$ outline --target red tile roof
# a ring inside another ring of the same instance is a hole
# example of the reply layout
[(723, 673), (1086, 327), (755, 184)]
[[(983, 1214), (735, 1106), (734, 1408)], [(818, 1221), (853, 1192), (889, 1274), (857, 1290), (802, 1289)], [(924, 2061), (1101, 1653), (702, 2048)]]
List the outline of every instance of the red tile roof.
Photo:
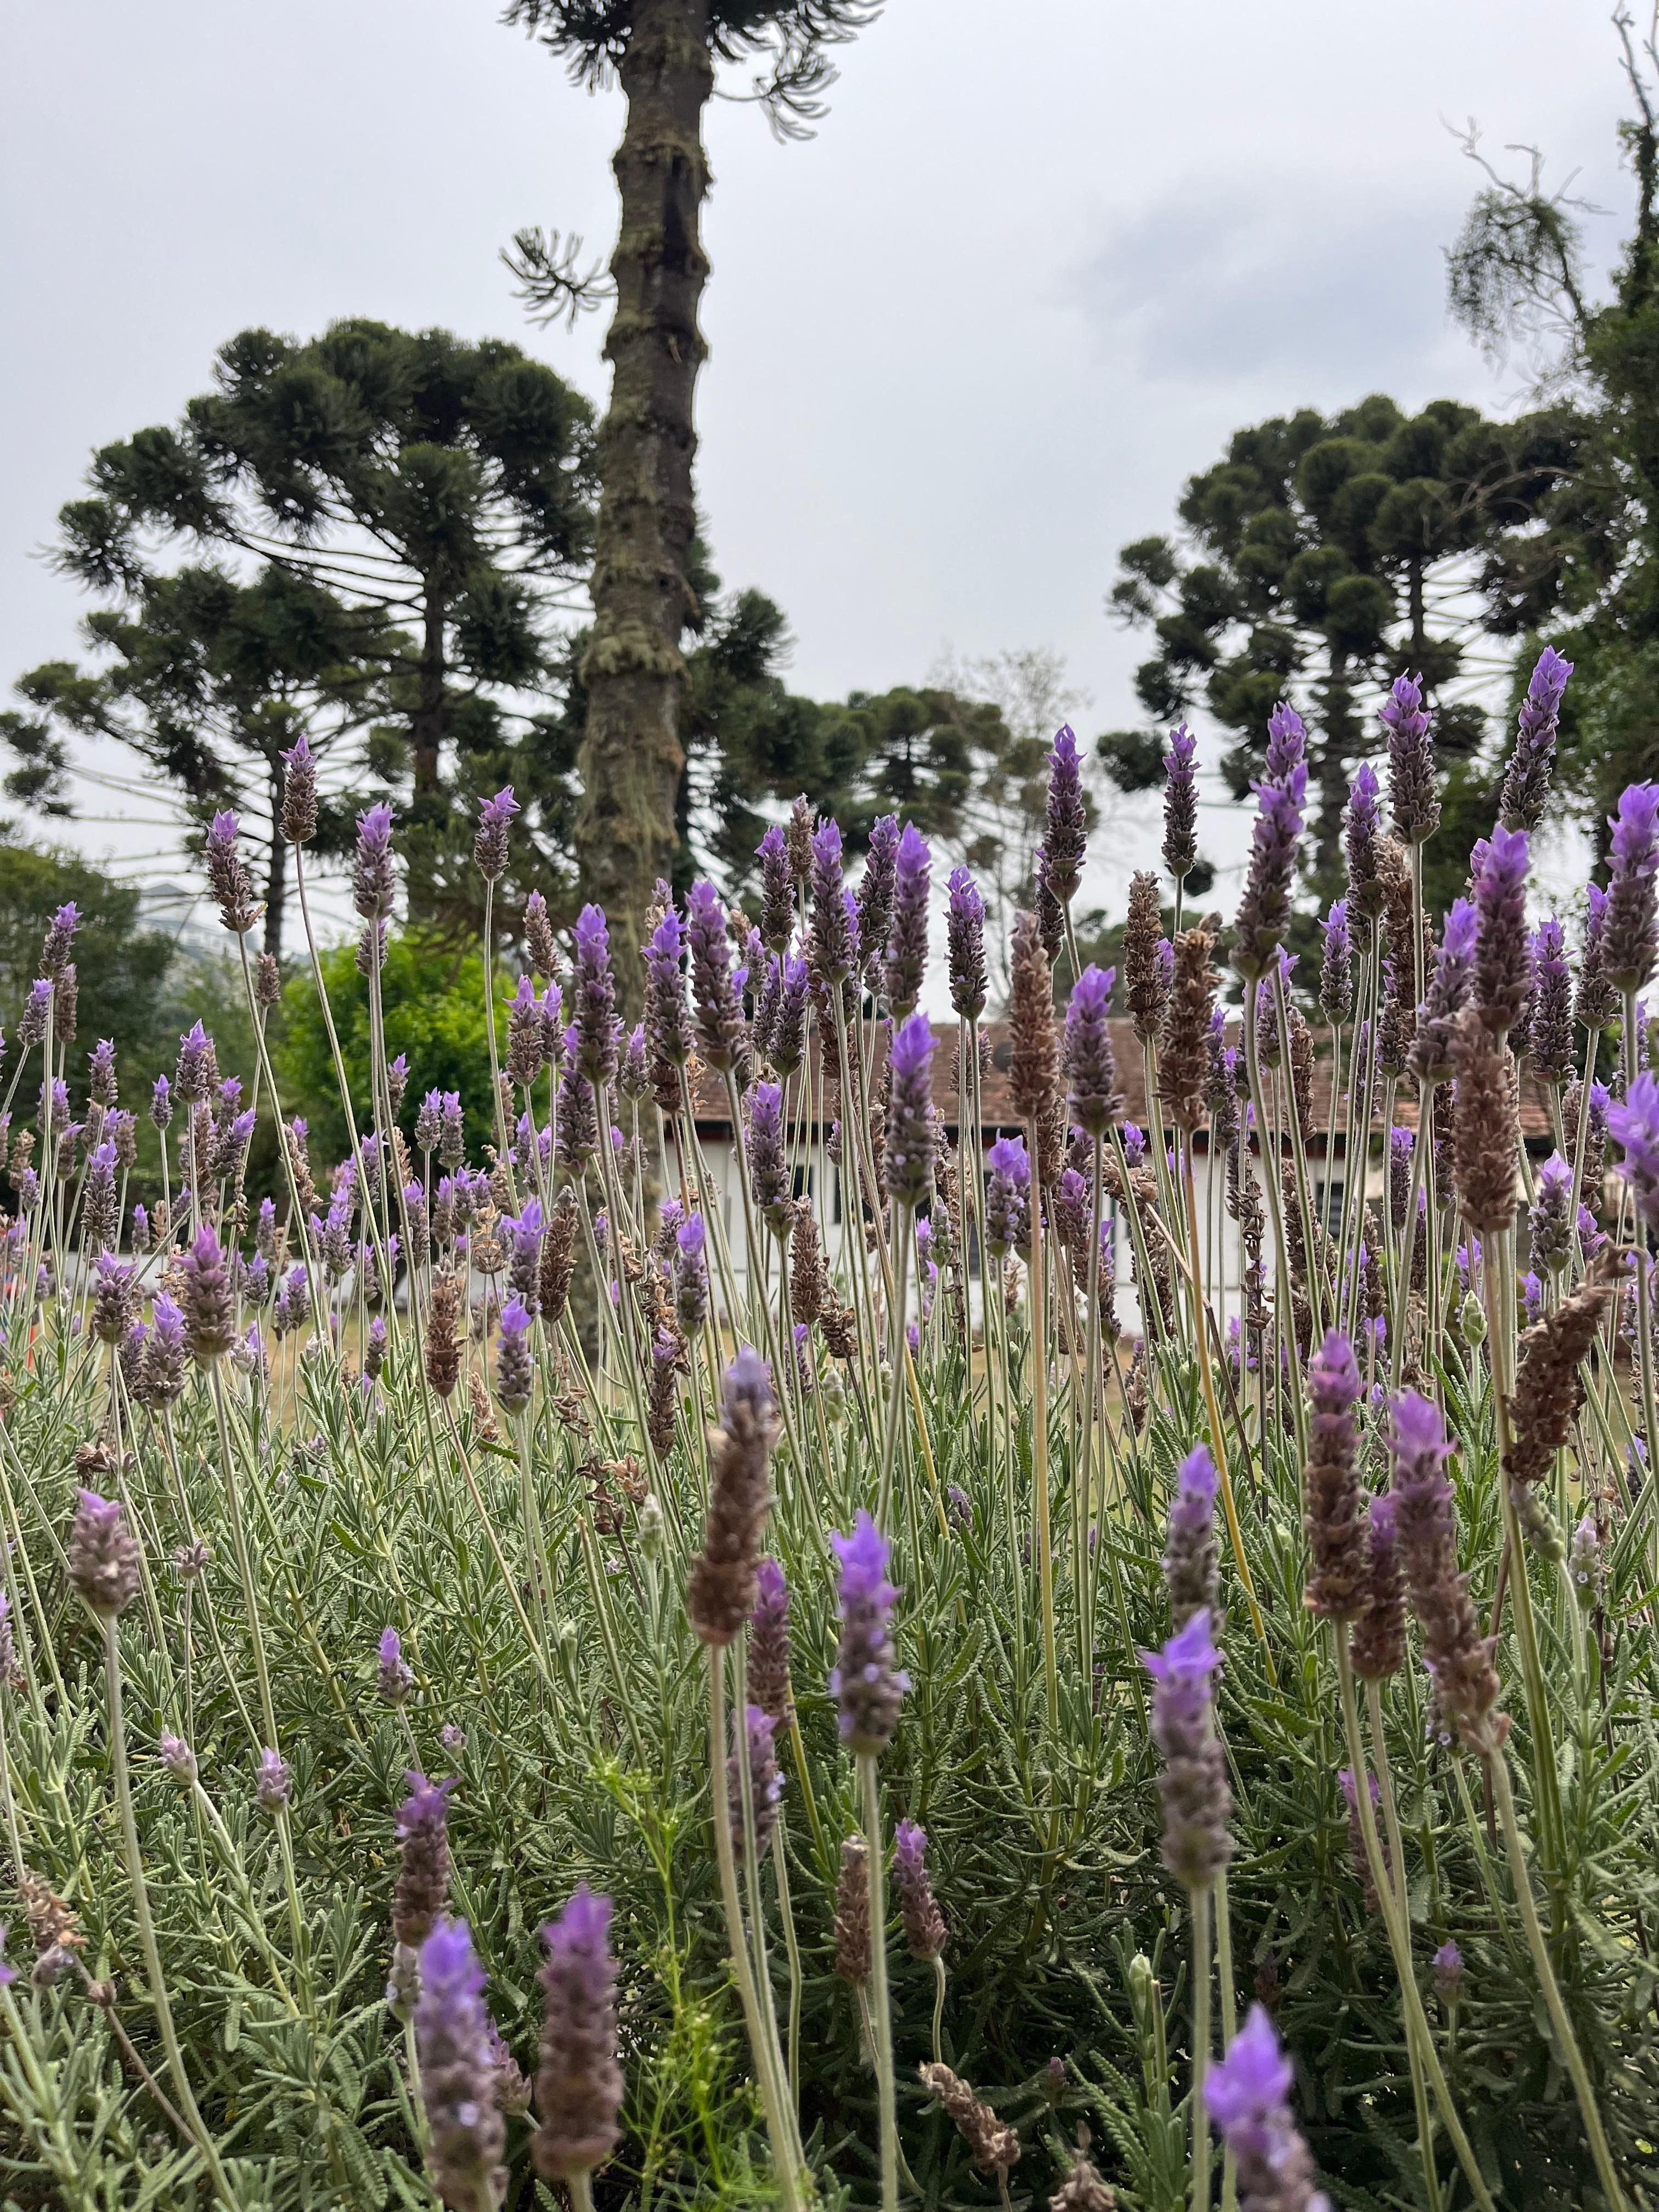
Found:
[[(991, 1047), (991, 1066), (981, 1087), (984, 1128), (1016, 1130), (1021, 1126), (1009, 1097), (1010, 1032), (1006, 1023), (994, 1022), (983, 1025)], [(1109, 1024), (1116, 1061), (1121, 1119), (1145, 1125), (1147, 1119), (1143, 1054), (1131, 1022), (1124, 1018)], [(957, 1024), (934, 1022), (933, 1097), (948, 1128), (954, 1133), (959, 1119), (955, 1075), (957, 1046)], [(1328, 1031), (1317, 1033), (1312, 1103), (1316, 1147), (1322, 1151), (1331, 1105), (1332, 1066)], [(730, 1127), (725, 1087), (719, 1077), (702, 1069), (696, 1086), (696, 1103), (699, 1129), (714, 1137)], [(1546, 1095), (1537, 1082), (1523, 1079), (1522, 1088), (1522, 1127), (1530, 1146), (1548, 1144), (1553, 1135)], [(1409, 1085), (1403, 1085), (1394, 1111), (1396, 1122), (1406, 1127), (1416, 1126), (1416, 1105)], [(1380, 1092), (1372, 1123), (1375, 1129), (1383, 1127)], [(1346, 1112), (1346, 1097), (1338, 1100), (1338, 1127), (1340, 1131)], [(1237, 1024), (1229, 1030), (1229, 1042), (1239, 1042)]]

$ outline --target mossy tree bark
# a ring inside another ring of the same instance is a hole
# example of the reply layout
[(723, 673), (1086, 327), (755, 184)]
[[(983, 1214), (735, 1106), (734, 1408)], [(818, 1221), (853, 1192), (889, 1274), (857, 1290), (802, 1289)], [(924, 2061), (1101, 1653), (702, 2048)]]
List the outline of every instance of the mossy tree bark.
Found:
[(610, 409), (600, 432), (602, 488), (591, 587), (596, 620), (581, 672), (589, 699), (582, 763), (584, 796), (574, 834), (584, 893), (606, 908), (621, 990), (631, 1008), (641, 993), (638, 946), (655, 878), (671, 875), (677, 846), (676, 799), (684, 757), (678, 728), (685, 674), (679, 639), (696, 606), (686, 572), (693, 533), (694, 385), (706, 351), (696, 315), (709, 267), (699, 239), (699, 216), (710, 179), (702, 140), (702, 113), (714, 88), (707, 0), (641, 0), (619, 77), (628, 102), (626, 127), (614, 162), (622, 202), (620, 235), (611, 264), (617, 303), (605, 351), (614, 373)]

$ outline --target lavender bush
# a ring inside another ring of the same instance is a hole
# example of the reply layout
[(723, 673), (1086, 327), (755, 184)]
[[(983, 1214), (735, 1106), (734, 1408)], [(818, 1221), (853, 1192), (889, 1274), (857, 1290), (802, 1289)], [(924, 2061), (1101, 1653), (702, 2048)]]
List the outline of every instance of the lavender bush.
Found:
[[(1108, 1029), (1112, 976), (1090, 969), (1055, 1007), (1084, 854), (1075, 744), (1059, 744), (1039, 896), (1015, 933), (1012, 1118), (986, 1143), (983, 908), (963, 871), (949, 880), (950, 1040), (927, 1027), (927, 845), (887, 822), (865, 888), (848, 888), (841, 835), (804, 808), (767, 837), (759, 928), (703, 885), (649, 919), (645, 971), (622, 974), (592, 908), (563, 950), (534, 902), (489, 1127), (384, 1052), (378, 976), (397, 902), (398, 831), (383, 808), (362, 822), (356, 880), (374, 1053), (337, 1162), (282, 1115), (264, 1036), (270, 987), (245, 963), (254, 1059), (233, 1074), (198, 1024), (154, 1102), (162, 1199), (134, 1207), (118, 1066), (92, 1044), (92, 1105), (70, 1121), (62, 916), (15, 1026), (1, 1114), (12, 1191), (0, 1297), (0, 2159), (17, 2206), (1631, 2206), (1654, 2201), (1659, 2061), (1654, 1291), (1659, 1109), (1643, 994), (1655, 963), (1656, 794), (1629, 793), (1585, 923), (1528, 912), (1528, 842), (1566, 668), (1545, 656), (1504, 804), (1451, 917), (1423, 913), (1421, 849), (1436, 825), (1431, 718), (1414, 683), (1395, 687), (1371, 771), (1355, 779), (1346, 896), (1327, 921), (1316, 1035), (1281, 958), (1306, 775), (1301, 722), (1277, 714), (1238, 927), (1160, 927), (1157, 879), (1138, 876), (1124, 964), (1134, 1028)], [(210, 882), (240, 958), (252, 902), (229, 816), (214, 823)], [(1193, 746), (1174, 747), (1164, 856), (1176, 886), (1190, 865)], [(256, 1122), (280, 1123), (278, 1199), (253, 1208), (242, 1182)], [(510, 791), (483, 809), (477, 857), (493, 894), (514, 835)], [(1123, 1339), (1115, 1268), (1126, 1252), (1146, 1328)], [(732, 1133), (729, 1185), (698, 1132), (718, 1108)], [(1118, 1087), (1138, 1058), (1149, 1127), (1126, 1124)], [(1243, 1026), (1217, 1001), (1225, 961), (1244, 983)], [(1551, 1157), (1522, 1144), (1522, 1085)], [(283, 816), (303, 881), (307, 811)], [(1243, 1261), (1217, 1261), (1224, 1205)]]

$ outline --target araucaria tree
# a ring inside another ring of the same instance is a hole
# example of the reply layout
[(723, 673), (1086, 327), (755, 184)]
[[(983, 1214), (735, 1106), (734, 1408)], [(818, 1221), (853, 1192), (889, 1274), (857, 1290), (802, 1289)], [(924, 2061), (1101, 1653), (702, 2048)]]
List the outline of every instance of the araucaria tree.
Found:
[(872, 0), (510, 0), (506, 15), (568, 61), (577, 81), (592, 85), (614, 72), (627, 100), (626, 123), (614, 162), (621, 200), (621, 226), (611, 265), (616, 302), (605, 350), (613, 375), (610, 407), (599, 433), (600, 499), (592, 581), (594, 622), (581, 672), (587, 707), (576, 842), (584, 888), (607, 908), (621, 973), (631, 981), (653, 882), (674, 870), (687, 676), (681, 640), (699, 611), (690, 572), (694, 537), (695, 385), (706, 351), (697, 315), (708, 271), (699, 223), (710, 177), (701, 131), (718, 63), (767, 55), (772, 65), (757, 93), (777, 128), (799, 131), (822, 112), (822, 94), (834, 77), (829, 49), (849, 38), (878, 12)]
[[(88, 496), (63, 508), (60, 564), (102, 598), (88, 632), (115, 665), (85, 673), (62, 663), (33, 672), (19, 687), (37, 712), (5, 717), (3, 731), (20, 762), (15, 795), (62, 804), (65, 728), (118, 736), (174, 785), (195, 819), (233, 802), (267, 822), (278, 791), (278, 757), (301, 728), (356, 797), (367, 779), (408, 793), (410, 911), (428, 922), (471, 921), (471, 829), (455, 804), (501, 780), (503, 757), (530, 728), (527, 705), (544, 675), (553, 615), (585, 571), (592, 541), (592, 410), (555, 373), (506, 341), (467, 342), (440, 330), (415, 334), (354, 318), (305, 343), (247, 329), (219, 350), (212, 389), (189, 402), (177, 426), (149, 428), (94, 456)], [(281, 941), (280, 842), (270, 850), (270, 933)]]
[[(1576, 461), (1575, 425), (1558, 410), (1498, 424), (1453, 401), (1436, 401), (1412, 418), (1379, 394), (1328, 419), (1310, 408), (1238, 431), (1222, 460), (1189, 479), (1178, 506), (1182, 537), (1150, 537), (1124, 547), (1109, 605), (1121, 621), (1153, 630), (1158, 650), (1137, 672), (1136, 691), (1150, 716), (1167, 726), (1201, 700), (1234, 741), (1223, 765), (1237, 795), (1260, 773), (1272, 710), (1281, 698), (1296, 697), (1314, 734), (1310, 750), (1310, 878), (1328, 893), (1339, 873), (1340, 825), (1354, 763), (1376, 750), (1376, 726), (1365, 710), (1407, 669), (1419, 676), (1437, 708), (1437, 739), (1442, 756), (1474, 753), (1486, 732), (1483, 713), (1467, 694), (1483, 615), (1482, 570), (1500, 536), (1529, 526)], [(1162, 781), (1162, 732), (1119, 732), (1100, 740), (1106, 771), (1126, 790)]]

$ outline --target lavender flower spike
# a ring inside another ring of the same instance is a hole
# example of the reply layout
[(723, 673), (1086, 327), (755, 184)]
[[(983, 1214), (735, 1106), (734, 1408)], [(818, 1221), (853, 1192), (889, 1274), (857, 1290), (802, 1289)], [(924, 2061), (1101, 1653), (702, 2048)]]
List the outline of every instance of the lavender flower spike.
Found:
[(712, 883), (699, 881), (692, 885), (687, 898), (687, 934), (697, 1041), (707, 1064), (716, 1071), (727, 1071), (735, 1066), (743, 1036), (743, 1016), (732, 967), (730, 939), (725, 911)]
[(534, 1364), (528, 1340), (532, 1318), (524, 1304), (516, 1297), (509, 1299), (501, 1311), (496, 1382), (498, 1395), (504, 1407), (511, 1413), (521, 1413), (530, 1401), (533, 1389)]
[(1197, 1611), (1159, 1652), (1142, 1652), (1142, 1662), (1153, 1679), (1152, 1734), (1165, 1763), (1159, 1785), (1164, 1820), (1164, 1864), (1190, 1891), (1208, 1888), (1231, 1854), (1228, 1826), (1231, 1808), (1223, 1750), (1211, 1726), (1212, 1684), (1222, 1662), (1212, 1643), (1208, 1609)]
[(1388, 734), (1391, 810), (1396, 835), (1407, 845), (1420, 843), (1431, 836), (1439, 823), (1441, 809), (1435, 790), (1435, 758), (1430, 732), (1431, 716), (1424, 708), (1421, 682), (1407, 674), (1395, 680), (1389, 700), (1379, 712)]
[(864, 869), (856, 894), (857, 935), (866, 986), (878, 994), (884, 989), (884, 964), (891, 931), (900, 833), (896, 816), (888, 815), (878, 817), (872, 826)]
[(762, 864), (762, 898), (760, 932), (763, 943), (772, 951), (781, 953), (788, 945), (795, 919), (794, 896), (789, 866), (787, 843), (783, 827), (775, 823), (769, 827), (756, 851)]
[(490, 2025), (482, 1998), (485, 1976), (474, 1954), (466, 1923), (445, 1920), (434, 1929), (420, 1948), (420, 1994), (414, 2010), (414, 2030), (423, 2102), (431, 2135), (429, 2165), (438, 2195), (455, 2212), (471, 2212), (497, 2201), (504, 2179), (505, 2129), (498, 2107)]
[(890, 1006), (896, 1018), (912, 1012), (919, 1000), (926, 964), (931, 857), (927, 842), (913, 823), (907, 825), (896, 853), (891, 931), (885, 966), (884, 987)]
[(1111, 1126), (1118, 1104), (1115, 1062), (1108, 1016), (1116, 970), (1090, 964), (1077, 979), (1071, 994), (1065, 1023), (1064, 1061), (1069, 1088), (1069, 1110), (1073, 1124), (1091, 1137), (1102, 1135)]
[(390, 805), (383, 803), (370, 807), (357, 817), (357, 838), (353, 872), (353, 899), (356, 913), (371, 922), (385, 918), (392, 910), (395, 890), (395, 878), (390, 851), (392, 814)]
[(1197, 861), (1196, 788), (1194, 769), (1196, 739), (1182, 724), (1171, 732), (1165, 762), (1163, 859), (1173, 880), (1182, 882)]
[(395, 1628), (389, 1626), (383, 1631), (378, 1644), (377, 1692), (383, 1703), (396, 1707), (404, 1705), (415, 1686), (415, 1675), (403, 1657), (400, 1637)]
[(983, 1013), (989, 995), (984, 951), (984, 903), (969, 872), (964, 866), (951, 872), (947, 916), (947, 962), (952, 1008), (963, 1020), (975, 1021)]
[(1645, 1069), (1633, 1078), (1625, 1101), (1608, 1103), (1607, 1113), (1608, 1132), (1623, 1150), (1616, 1170), (1630, 1189), (1638, 1216), (1650, 1230), (1659, 1226), (1659, 1082)]
[(1322, 923), (1322, 952), (1320, 988), (1321, 1007), (1328, 1022), (1334, 1028), (1346, 1022), (1353, 1009), (1352, 951), (1346, 900), (1334, 900)]
[(751, 1085), (746, 1096), (749, 1121), (749, 1162), (753, 1201), (763, 1221), (775, 1237), (787, 1238), (794, 1220), (785, 1141), (781, 1087), (760, 1080)]
[(1502, 790), (1501, 818), (1505, 829), (1537, 829), (1548, 796), (1555, 756), (1560, 706), (1574, 665), (1547, 645), (1534, 666), (1519, 714), (1516, 736)]
[(1161, 1563), (1170, 1601), (1172, 1626), (1178, 1632), (1200, 1613), (1208, 1618), (1216, 1607), (1218, 1587), (1218, 1560), (1213, 1516), (1219, 1486), (1218, 1473), (1209, 1450), (1200, 1443), (1188, 1455), (1177, 1469), (1176, 1495), (1170, 1507), (1166, 1548)]
[(890, 1615), (899, 1592), (885, 1577), (891, 1549), (866, 1511), (860, 1510), (852, 1535), (831, 1534), (831, 1544), (841, 1564), (840, 1611), (842, 1624), (838, 1661), (830, 1677), (830, 1691), (838, 1703), (840, 1735), (856, 1755), (875, 1755), (885, 1747), (896, 1729), (902, 1695), (909, 1686), (908, 1677), (894, 1668)]
[(1086, 852), (1087, 814), (1082, 786), (1080, 757), (1077, 740), (1069, 725), (1062, 725), (1055, 737), (1050, 757), (1045, 835), (1043, 840), (1048, 890), (1062, 908), (1067, 905), (1080, 884), (1082, 864)]
[(1478, 946), (1480, 919), (1476, 908), (1465, 899), (1458, 899), (1447, 915), (1444, 932), (1408, 1056), (1408, 1066), (1420, 1085), (1436, 1085), (1449, 1080), (1455, 1072), (1454, 1043), (1457, 1017), (1464, 1002)]
[(927, 1196), (933, 1185), (935, 1146), (930, 1073), (933, 1042), (931, 1027), (925, 1015), (915, 1012), (896, 1030), (890, 1049), (891, 1091), (883, 1163), (884, 1184), (890, 1198), (913, 1208)]
[(1528, 864), (1528, 842), (1525, 831), (1507, 831), (1499, 824), (1490, 840), (1477, 841), (1472, 854), (1474, 900), (1479, 919), (1474, 981), (1475, 1001), (1483, 1026), (1499, 1036), (1515, 1026), (1527, 1010), (1533, 983), (1531, 948), (1525, 926), (1525, 884)]
[(1271, 720), (1267, 775), (1255, 785), (1259, 807), (1253, 830), (1251, 858), (1237, 917), (1233, 963), (1240, 974), (1251, 981), (1265, 973), (1279, 951), (1290, 916), (1290, 893), (1297, 845), (1303, 826), (1301, 809), (1305, 797), (1308, 770), (1302, 755), (1303, 727), (1293, 710), (1281, 704)]
[(944, 1919), (934, 1898), (925, 1858), (927, 1838), (925, 1830), (911, 1820), (900, 1819), (895, 1832), (892, 1871), (908, 1950), (918, 1959), (938, 1959), (944, 1950), (946, 1932)]
[(1292, 2066), (1282, 2052), (1267, 2012), (1256, 2002), (1224, 2058), (1212, 2063), (1205, 2082), (1205, 2104), (1236, 2163), (1240, 2204), (1253, 2212), (1330, 2212), (1329, 2198), (1314, 2187), (1313, 2161), (1288, 2106)]
[(575, 926), (575, 963), (572, 980), (573, 1023), (577, 1036), (577, 1060), (581, 1072), (596, 1088), (614, 1080), (617, 1064), (614, 980), (611, 969), (606, 918), (602, 909), (590, 903), (583, 908)]
[(590, 2172), (610, 2156), (618, 2141), (623, 2081), (618, 2061), (615, 1991), (616, 1974), (608, 1942), (611, 1901), (580, 1885), (556, 1920), (542, 1929), (549, 1956), (540, 1975), (546, 2007), (534, 2097), (540, 2120), (531, 2150), (537, 2172), (548, 2180), (565, 2180)]
[(223, 927), (233, 933), (245, 934), (252, 928), (257, 919), (252, 888), (246, 866), (237, 850), (238, 821), (234, 811), (222, 811), (215, 814), (204, 842), (204, 855), (210, 886), (218, 905)]
[(1603, 967), (1608, 984), (1623, 994), (1644, 990), (1652, 972), (1656, 952), (1656, 902), (1659, 896), (1655, 872), (1659, 868), (1659, 785), (1644, 783), (1628, 786), (1620, 796), (1616, 816), (1611, 818), (1610, 878), (1601, 944)]
[(1385, 897), (1380, 875), (1380, 790), (1375, 770), (1365, 762), (1357, 769), (1350, 793), (1345, 839), (1348, 872), (1347, 905), (1352, 918), (1368, 923), (1381, 915)]
[(140, 1577), (140, 1549), (129, 1528), (122, 1504), (84, 1488), (81, 1492), (68, 1549), (69, 1581), (87, 1606), (103, 1619), (118, 1616), (137, 1592)]
[(481, 804), (474, 848), (475, 862), (487, 882), (495, 882), (505, 871), (507, 860), (509, 824), (520, 810), (510, 785)]
[(1572, 1073), (1572, 1023), (1571, 975), (1564, 954), (1564, 935), (1560, 922), (1552, 916), (1539, 926), (1532, 942), (1534, 982), (1528, 1035), (1530, 1067), (1538, 1079), (1559, 1091)]
[(842, 835), (838, 824), (829, 820), (811, 836), (811, 916), (808, 943), (808, 957), (815, 985), (822, 990), (837, 988), (852, 974), (856, 951), (843, 900), (843, 866)]

